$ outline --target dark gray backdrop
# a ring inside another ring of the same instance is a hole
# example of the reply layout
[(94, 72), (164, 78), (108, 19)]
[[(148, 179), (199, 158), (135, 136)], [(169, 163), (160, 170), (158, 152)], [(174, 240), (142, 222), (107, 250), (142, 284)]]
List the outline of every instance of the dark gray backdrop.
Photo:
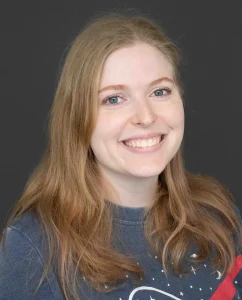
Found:
[(57, 76), (67, 47), (88, 19), (98, 13), (113, 10), (135, 9), (158, 20), (168, 34), (182, 50), (184, 57), (182, 65), (182, 77), (186, 88), (185, 97), (185, 165), (190, 171), (212, 175), (219, 179), (232, 193), (240, 209), (242, 208), (241, 174), (242, 164), (241, 154), (242, 150), (241, 141), (242, 120), (241, 116), (242, 56), (242, 12), (239, 1), (174, 1), (170, 0), (132, 1), (105, 0), (101, 1), (60, 1), (7, 1), (1, 3), (0, 20), (1, 39), (0, 43), (1, 59), (1, 97), (0, 122), (1, 138), (0, 157), (1, 175), (0, 228), (2, 228), (13, 205), (20, 197), (27, 179), (39, 161), (45, 147), (47, 118), (57, 84)]

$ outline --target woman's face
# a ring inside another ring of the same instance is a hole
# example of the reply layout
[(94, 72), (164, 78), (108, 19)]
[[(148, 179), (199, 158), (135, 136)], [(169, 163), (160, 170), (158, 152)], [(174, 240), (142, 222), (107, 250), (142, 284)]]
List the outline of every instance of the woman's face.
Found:
[[(162, 53), (156, 48), (144, 43), (137, 43), (137, 44), (117, 50), (108, 56), (103, 67), (99, 88), (100, 92), (97, 100), (100, 104), (99, 116), (91, 140), (91, 147), (98, 163), (102, 171), (115, 176), (120, 175), (127, 177), (149, 177), (159, 175), (174, 156), (180, 147), (183, 138), (184, 130), (184, 113), (182, 100), (177, 87), (173, 81), (173, 73), (172, 66)], [(144, 136), (149, 134), (153, 134), (159, 138), (162, 133), (166, 135), (162, 143), (155, 147), (154, 151), (150, 147), (142, 148), (142, 152), (135, 152), (135, 144), (128, 146), (122, 142), (137, 136)]]

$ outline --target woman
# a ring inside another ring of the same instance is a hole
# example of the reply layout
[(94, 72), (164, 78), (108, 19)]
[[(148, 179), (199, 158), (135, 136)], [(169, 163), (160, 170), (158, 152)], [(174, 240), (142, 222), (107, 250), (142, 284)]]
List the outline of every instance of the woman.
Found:
[(0, 257), (0, 292), (2, 299), (92, 299), (109, 300), (184, 299), (189, 300), (204, 299), (238, 299), (242, 296), (241, 259), (241, 230), (239, 212), (229, 191), (215, 179), (208, 176), (188, 173), (183, 166), (182, 143), (184, 132), (184, 110), (183, 89), (179, 74), (180, 52), (155, 21), (143, 16), (133, 16), (111, 13), (90, 21), (74, 41), (66, 57), (51, 111), (48, 144), (42, 160), (28, 181), (24, 193), (13, 209), (3, 233)]

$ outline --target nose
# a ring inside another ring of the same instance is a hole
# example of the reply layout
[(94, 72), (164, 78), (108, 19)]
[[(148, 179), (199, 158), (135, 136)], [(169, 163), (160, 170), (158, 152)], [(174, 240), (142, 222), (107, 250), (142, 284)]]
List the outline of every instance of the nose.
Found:
[(156, 114), (153, 109), (152, 109), (147, 101), (136, 101), (133, 115), (131, 119), (131, 123), (134, 125), (140, 125), (145, 126), (145, 127), (150, 125), (155, 122), (156, 118), (157, 118)]

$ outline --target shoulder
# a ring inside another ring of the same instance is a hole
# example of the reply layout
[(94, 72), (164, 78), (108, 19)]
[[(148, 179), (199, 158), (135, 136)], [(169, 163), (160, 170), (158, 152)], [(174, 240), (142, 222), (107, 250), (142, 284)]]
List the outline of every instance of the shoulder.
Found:
[(42, 255), (39, 251), (41, 242), (40, 229), (40, 224), (38, 220), (37, 215), (29, 211), (24, 213), (13, 221), (11, 225), (4, 230), (3, 235), (3, 240), (0, 246), (1, 252), (1, 256), (5, 255), (9, 258), (17, 257), (21, 255), (28, 254), (27, 250), (31, 250), (37, 252), (40, 257)]
[[(26, 212), (18, 218), (5, 230), (3, 238), (4, 243), (0, 245), (0, 294), (5, 296), (8, 299), (14, 299), (14, 295), (19, 294), (18, 299), (32, 299), (33, 294), (37, 287), (42, 276), (45, 264), (45, 244), (41, 235), (40, 224), (36, 214), (30, 212)], [(59, 287), (55, 274), (51, 270), (39, 290), (39, 296), (35, 299), (62, 299)]]
[(242, 221), (241, 214), (240, 210), (236, 204), (233, 204), (233, 209), (237, 218), (237, 219), (239, 226), (233, 234), (233, 239), (235, 246), (236, 254), (241, 254), (242, 252)]
[(15, 238), (19, 239), (23, 242), (20, 244), (25, 244), (27, 245), (32, 244), (33, 247), (38, 248), (40, 240), (41, 240), (40, 229), (40, 223), (36, 213), (28, 211), (24, 213), (19, 217), (12, 222), (11, 226), (7, 227), (4, 234), (4, 239), (9, 248), (12, 244), (16, 244), (16, 242)]
[(241, 221), (241, 214), (240, 210), (236, 204), (233, 204), (233, 208), (236, 214), (239, 218)]
[[(13, 228), (26, 231), (30, 233), (31, 233), (32, 229), (37, 229), (40, 225), (40, 223), (36, 212), (30, 211), (26, 211), (19, 217), (14, 220), (10, 227)], [(30, 228), (29, 225), (33, 226), (35, 227)]]

